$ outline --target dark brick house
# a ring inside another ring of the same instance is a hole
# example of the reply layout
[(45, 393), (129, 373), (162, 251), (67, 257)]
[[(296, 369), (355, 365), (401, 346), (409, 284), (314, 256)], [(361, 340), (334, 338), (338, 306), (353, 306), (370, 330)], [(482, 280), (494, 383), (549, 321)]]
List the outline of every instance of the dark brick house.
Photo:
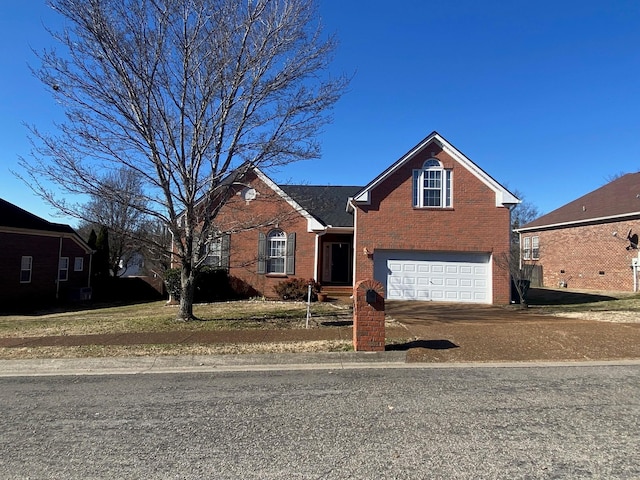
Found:
[(537, 264), (541, 268), (543, 286), (554, 288), (565, 287), (579, 289), (613, 291), (638, 291), (638, 236), (640, 232), (640, 172), (625, 175), (519, 228), (522, 262)]
[[(509, 251), (510, 207), (520, 201), (437, 133), (433, 132), (365, 186), (333, 186), (277, 185), (257, 168), (247, 173), (215, 220), (221, 232), (235, 232), (216, 239), (209, 247), (206, 263), (228, 269), (233, 281), (254, 293), (273, 296), (273, 287), (284, 279), (294, 277), (315, 279), (325, 287), (343, 287), (349, 292), (357, 281), (374, 278), (385, 286), (386, 298), (507, 304), (510, 296), (508, 273), (495, 265), (494, 257)], [(242, 229), (247, 224), (265, 225), (256, 229)]]
[(0, 282), (0, 301), (2, 305), (48, 304), (58, 300), (71, 300), (85, 298), (89, 295), (92, 251), (69, 225), (52, 223), (34, 215), (0, 198), (0, 263), (1, 267)]

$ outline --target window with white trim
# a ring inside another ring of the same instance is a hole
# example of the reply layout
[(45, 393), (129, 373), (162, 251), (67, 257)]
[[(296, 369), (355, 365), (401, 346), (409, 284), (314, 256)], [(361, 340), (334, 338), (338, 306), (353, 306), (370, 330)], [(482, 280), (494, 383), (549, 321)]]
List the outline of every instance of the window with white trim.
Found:
[(531, 237), (524, 237), (523, 239), (523, 243), (522, 256), (523, 260), (530, 260), (531, 258)]
[(434, 158), (425, 161), (422, 169), (417, 169), (413, 171), (413, 206), (419, 208), (448, 208), (452, 207), (452, 170), (444, 169), (440, 161)]
[(69, 267), (69, 258), (67, 257), (61, 257), (59, 261), (59, 269), (58, 280), (61, 281), (67, 281), (68, 279)]
[(209, 236), (203, 247), (201, 264), (217, 269), (229, 269), (230, 243), (231, 234), (228, 234), (219, 232)]
[(31, 256), (21, 256), (21, 260), (20, 283), (31, 283), (32, 265), (33, 261)]
[(535, 237), (531, 237), (531, 259), (534, 260), (538, 260), (539, 258), (539, 237), (537, 236), (533, 236)]
[(215, 268), (221, 266), (222, 252), (222, 240), (221, 236), (216, 238), (211, 238), (207, 244), (207, 257), (205, 263), (210, 266)]
[(272, 230), (267, 237), (267, 273), (285, 273), (285, 267), (287, 247), (287, 235), (281, 230)]
[(75, 257), (74, 260), (74, 270), (75, 272), (79, 272), (83, 271), (84, 265), (84, 258), (82, 257)]

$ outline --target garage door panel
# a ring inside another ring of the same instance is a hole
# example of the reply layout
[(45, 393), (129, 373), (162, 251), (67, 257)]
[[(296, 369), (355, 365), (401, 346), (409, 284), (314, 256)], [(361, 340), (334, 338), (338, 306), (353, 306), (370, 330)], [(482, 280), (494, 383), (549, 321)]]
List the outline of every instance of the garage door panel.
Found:
[(374, 270), (376, 278), (385, 284), (388, 299), (394, 299), (490, 303), (491, 295), (491, 284), (489, 262), (490, 256), (486, 254), (472, 254), (432, 252), (415, 252), (407, 251), (395, 252), (376, 252)]

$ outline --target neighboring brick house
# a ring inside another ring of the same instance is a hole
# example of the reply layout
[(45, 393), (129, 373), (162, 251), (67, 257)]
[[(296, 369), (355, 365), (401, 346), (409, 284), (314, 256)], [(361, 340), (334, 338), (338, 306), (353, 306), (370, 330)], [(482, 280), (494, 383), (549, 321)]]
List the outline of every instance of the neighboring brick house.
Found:
[(640, 172), (625, 175), (519, 228), (522, 262), (538, 264), (542, 271), (543, 286), (552, 288), (565, 287), (579, 289), (613, 291), (638, 291), (638, 236), (640, 232)]
[(67, 225), (52, 223), (34, 215), (0, 198), (0, 263), (2, 270), (0, 277), (0, 301), (3, 305), (38, 304), (46, 304), (58, 300), (68, 300), (79, 299), (88, 295), (90, 286), (91, 258), (92, 251), (84, 241)]
[[(216, 218), (216, 225), (221, 232), (234, 232), (211, 241), (204, 263), (228, 269), (236, 288), (249, 293), (274, 296), (273, 287), (287, 277), (314, 278), (325, 286), (345, 286), (348, 292), (357, 281), (374, 278), (384, 285), (387, 298), (506, 304), (510, 298), (508, 273), (495, 265), (494, 258), (509, 251), (510, 207), (520, 201), (437, 133), (433, 132), (365, 187), (341, 186), (277, 185), (258, 169), (251, 170), (242, 180)], [(262, 225), (257, 228), (242, 228), (249, 225)]]

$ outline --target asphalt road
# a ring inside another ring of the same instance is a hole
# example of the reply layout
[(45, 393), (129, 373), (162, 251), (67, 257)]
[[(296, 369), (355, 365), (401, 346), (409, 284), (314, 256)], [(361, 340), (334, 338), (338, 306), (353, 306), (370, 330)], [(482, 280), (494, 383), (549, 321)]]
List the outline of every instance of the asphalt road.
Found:
[(405, 369), (329, 370), (0, 378), (0, 479), (125, 479), (214, 479), (248, 478), (273, 479), (419, 479), (423, 478), (472, 479), (640, 478), (640, 366), (626, 366), (421, 368)]

